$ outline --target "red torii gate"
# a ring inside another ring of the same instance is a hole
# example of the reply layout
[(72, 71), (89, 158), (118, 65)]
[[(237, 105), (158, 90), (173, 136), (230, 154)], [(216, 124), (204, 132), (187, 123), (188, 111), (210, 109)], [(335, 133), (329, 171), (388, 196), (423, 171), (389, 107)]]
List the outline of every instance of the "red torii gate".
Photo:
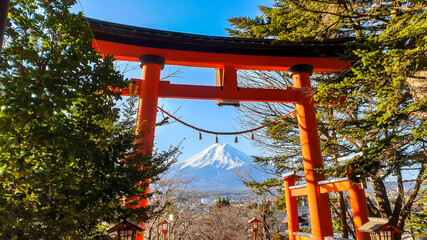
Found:
[[(140, 140), (150, 146), (148, 155), (152, 153), (158, 103), (158, 98), (175, 98), (217, 100), (225, 104), (240, 101), (295, 103), (298, 120), (306, 185), (294, 187), (295, 175), (285, 175), (285, 188), (287, 200), (289, 235), (291, 239), (309, 239), (322, 240), (333, 233), (327, 192), (349, 190), (356, 229), (368, 221), (364, 190), (347, 180), (338, 182), (324, 182), (325, 178), (323, 174), (317, 173), (313, 169), (323, 168), (313, 98), (304, 93), (304, 89), (311, 88), (310, 75), (314, 72), (335, 72), (347, 67), (351, 64), (338, 59), (345, 49), (344, 43), (350, 39), (339, 39), (322, 42), (278, 43), (273, 40), (248, 39), (225, 37), (215, 37), (155, 30), (89, 19), (90, 25), (95, 36), (93, 47), (100, 53), (114, 55), (117, 60), (141, 62), (143, 80), (136, 80), (137, 93), (125, 92), (122, 93), (136, 95), (140, 98), (139, 103), (136, 132), (149, 132)], [(220, 69), (216, 86), (183, 85), (160, 81), (160, 73), (165, 64)], [(238, 88), (236, 69), (276, 71), (292, 71), (293, 87), (282, 89)], [(299, 234), (296, 197), (307, 194), (312, 231), (311, 235)], [(357, 239), (362, 240), (370, 239), (369, 234), (357, 232)], [(147, 206), (147, 199), (143, 199), (138, 206)], [(136, 238), (143, 240), (143, 235)]]

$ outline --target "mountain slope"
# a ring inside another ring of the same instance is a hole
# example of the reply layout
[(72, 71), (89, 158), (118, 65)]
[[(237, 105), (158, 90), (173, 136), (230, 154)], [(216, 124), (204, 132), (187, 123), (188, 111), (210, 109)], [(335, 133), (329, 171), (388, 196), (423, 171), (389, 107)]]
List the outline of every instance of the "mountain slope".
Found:
[(265, 178), (266, 176), (253, 169), (251, 165), (252, 157), (227, 144), (214, 144), (201, 152), (190, 158), (173, 166), (170, 170), (171, 175), (183, 173), (187, 176), (195, 178), (195, 180), (192, 185), (195, 188), (201, 191), (225, 191), (232, 190), (232, 191), (247, 190), (246, 189), (241, 182), (239, 175), (248, 173), (258, 180)]
[(179, 164), (181, 169), (188, 167), (197, 168), (202, 168), (207, 166), (212, 165), (218, 168), (224, 168), (228, 170), (241, 166), (252, 161), (252, 157), (234, 148), (227, 144), (214, 144), (209, 147), (196, 155), (190, 158)]

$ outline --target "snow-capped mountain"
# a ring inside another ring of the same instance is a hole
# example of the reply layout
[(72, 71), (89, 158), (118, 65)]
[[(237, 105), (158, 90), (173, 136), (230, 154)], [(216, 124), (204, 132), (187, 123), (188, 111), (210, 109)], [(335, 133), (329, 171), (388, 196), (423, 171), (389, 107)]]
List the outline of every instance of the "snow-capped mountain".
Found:
[(212, 145), (206, 149), (194, 156), (178, 164), (180, 170), (188, 167), (197, 168), (203, 168), (212, 165), (218, 168), (224, 168), (228, 170), (241, 166), (252, 161), (252, 157), (238, 150), (227, 144), (217, 144)]
[(171, 175), (183, 173), (194, 178), (192, 185), (195, 188), (202, 191), (208, 191), (245, 190), (245, 188), (241, 182), (242, 181), (240, 176), (249, 174), (257, 180), (262, 180), (259, 178), (263, 178), (267, 177), (251, 167), (252, 157), (227, 144), (214, 144), (201, 152), (190, 158), (173, 166), (170, 170)]

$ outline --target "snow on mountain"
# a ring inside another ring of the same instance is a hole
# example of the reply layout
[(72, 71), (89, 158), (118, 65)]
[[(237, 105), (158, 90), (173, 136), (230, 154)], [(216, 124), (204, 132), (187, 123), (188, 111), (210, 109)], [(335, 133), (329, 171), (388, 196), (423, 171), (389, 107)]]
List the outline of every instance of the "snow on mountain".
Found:
[(224, 191), (233, 190), (231, 191), (247, 190), (243, 185), (239, 176), (248, 174), (258, 180), (264, 179), (266, 176), (253, 169), (251, 165), (252, 157), (227, 144), (214, 144), (192, 157), (171, 167), (169, 172), (173, 175), (183, 173), (187, 176), (191, 176), (195, 179), (191, 186), (201, 191)]
[(212, 165), (218, 168), (224, 168), (228, 170), (241, 166), (252, 161), (252, 157), (234, 148), (227, 144), (217, 144), (212, 145), (206, 149), (194, 156), (188, 159), (181, 163), (180, 170), (189, 167), (198, 168), (202, 168), (207, 166)]

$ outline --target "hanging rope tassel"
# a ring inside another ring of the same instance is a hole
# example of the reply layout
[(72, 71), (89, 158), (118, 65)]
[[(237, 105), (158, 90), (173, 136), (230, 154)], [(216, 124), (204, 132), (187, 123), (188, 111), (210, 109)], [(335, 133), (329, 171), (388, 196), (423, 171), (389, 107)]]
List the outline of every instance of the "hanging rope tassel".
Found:
[(215, 143), (218, 143), (218, 137), (216, 135), (215, 139)]
[(199, 140), (202, 140), (202, 134), (203, 133), (199, 132)]
[(256, 139), (254, 138), (254, 134), (255, 133), (251, 132), (251, 140), (252, 140)]
[(234, 142), (234, 143), (238, 143), (238, 137), (236, 135)]

